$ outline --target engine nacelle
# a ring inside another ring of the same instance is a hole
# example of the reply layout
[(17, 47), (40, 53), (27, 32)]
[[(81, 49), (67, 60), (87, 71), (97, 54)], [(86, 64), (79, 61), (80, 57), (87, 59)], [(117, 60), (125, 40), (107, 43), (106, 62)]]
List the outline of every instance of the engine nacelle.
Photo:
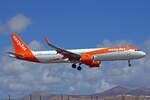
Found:
[(100, 61), (95, 61), (90, 64), (88, 65), (92, 68), (99, 67), (100, 65)]
[(81, 56), (81, 63), (88, 64), (88, 65), (92, 63), (93, 63), (94, 59), (94, 57), (92, 56)]

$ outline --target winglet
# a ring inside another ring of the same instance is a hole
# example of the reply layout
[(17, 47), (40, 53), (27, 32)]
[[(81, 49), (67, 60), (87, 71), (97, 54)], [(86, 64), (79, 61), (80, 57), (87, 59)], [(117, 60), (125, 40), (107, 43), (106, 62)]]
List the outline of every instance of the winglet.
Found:
[(50, 43), (46, 37), (45, 36), (45, 40), (48, 45), (55, 49), (57, 49), (59, 48)]
[(45, 40), (48, 45), (50, 45), (50, 43), (46, 37), (45, 36)]

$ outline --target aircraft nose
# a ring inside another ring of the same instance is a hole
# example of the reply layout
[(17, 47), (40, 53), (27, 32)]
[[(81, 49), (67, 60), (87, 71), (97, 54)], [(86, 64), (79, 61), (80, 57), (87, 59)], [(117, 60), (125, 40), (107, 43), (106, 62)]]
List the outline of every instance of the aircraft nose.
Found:
[(146, 53), (142, 51), (140, 51), (140, 53), (141, 57), (142, 57), (146, 56)]

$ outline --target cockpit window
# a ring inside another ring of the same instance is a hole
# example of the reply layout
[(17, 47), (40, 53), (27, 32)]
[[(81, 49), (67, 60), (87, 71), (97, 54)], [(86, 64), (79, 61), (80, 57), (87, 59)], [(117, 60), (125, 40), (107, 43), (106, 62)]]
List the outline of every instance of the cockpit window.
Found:
[(138, 50), (134, 50), (137, 51), (142, 51), (140, 49), (136, 49)]

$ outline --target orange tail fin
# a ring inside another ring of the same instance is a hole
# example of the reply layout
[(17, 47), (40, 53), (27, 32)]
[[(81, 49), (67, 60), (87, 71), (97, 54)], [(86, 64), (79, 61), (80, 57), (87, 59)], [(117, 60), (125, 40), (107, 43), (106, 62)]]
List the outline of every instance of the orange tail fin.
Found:
[(19, 37), (20, 36), (15, 35), (17, 34), (12, 34), (11, 37), (13, 41), (14, 46), (16, 54), (25, 54), (25, 52), (31, 52), (31, 51), (27, 46)]
[(28, 46), (19, 38), (20, 37), (15, 34), (13, 34), (11, 35), (13, 42), (14, 46), (16, 54), (15, 53), (16, 58), (29, 61), (35, 62), (39, 62), (39, 61), (34, 55), (30, 49), (29, 50)]

